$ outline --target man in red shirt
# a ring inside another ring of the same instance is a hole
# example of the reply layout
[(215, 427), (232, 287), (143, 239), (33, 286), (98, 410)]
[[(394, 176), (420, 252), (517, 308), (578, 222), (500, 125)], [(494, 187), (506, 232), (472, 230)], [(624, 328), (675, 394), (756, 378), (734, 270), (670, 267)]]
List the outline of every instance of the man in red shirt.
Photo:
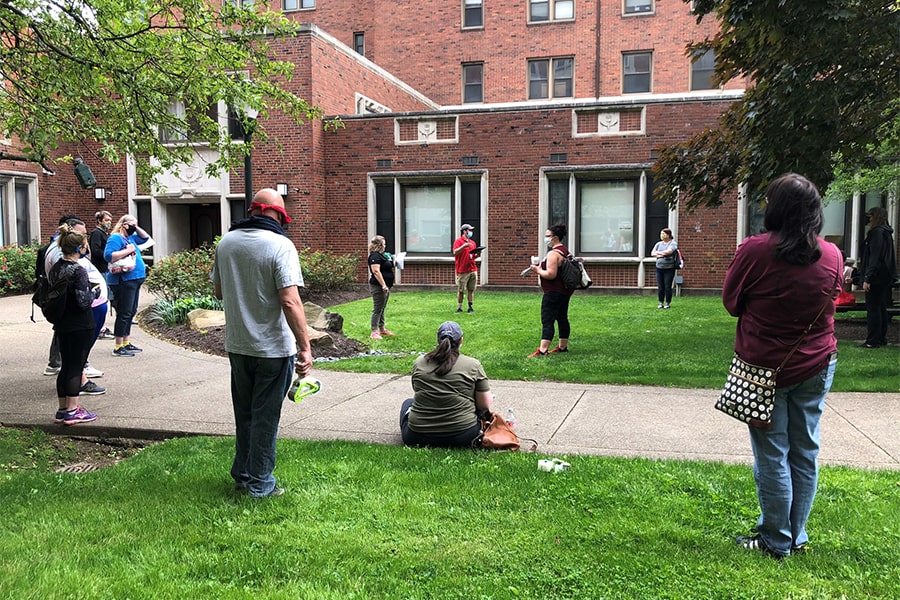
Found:
[(468, 295), (468, 312), (472, 314), (474, 293), (477, 283), (477, 271), (478, 267), (475, 261), (481, 254), (473, 252), (478, 245), (472, 239), (474, 227), (465, 223), (461, 228), (461, 236), (453, 243), (453, 253), (455, 264), (456, 281), (458, 290), (457, 295), (458, 306), (457, 313), (463, 312), (462, 305), (464, 293)]

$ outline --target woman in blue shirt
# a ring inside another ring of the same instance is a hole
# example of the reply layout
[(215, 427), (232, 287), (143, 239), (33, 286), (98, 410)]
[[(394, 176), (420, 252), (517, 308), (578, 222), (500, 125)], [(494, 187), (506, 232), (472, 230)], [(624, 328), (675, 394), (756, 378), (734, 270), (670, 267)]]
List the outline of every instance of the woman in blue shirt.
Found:
[[(150, 240), (150, 235), (138, 225), (136, 217), (126, 213), (119, 220), (109, 235), (103, 256), (109, 264), (107, 282), (112, 293), (116, 316), (114, 328), (115, 346), (112, 355), (130, 357), (142, 350), (131, 343), (129, 338), (133, 319), (137, 311), (140, 289), (146, 277), (146, 268), (139, 247)], [(119, 268), (114, 263), (130, 256), (134, 256), (134, 267)]]

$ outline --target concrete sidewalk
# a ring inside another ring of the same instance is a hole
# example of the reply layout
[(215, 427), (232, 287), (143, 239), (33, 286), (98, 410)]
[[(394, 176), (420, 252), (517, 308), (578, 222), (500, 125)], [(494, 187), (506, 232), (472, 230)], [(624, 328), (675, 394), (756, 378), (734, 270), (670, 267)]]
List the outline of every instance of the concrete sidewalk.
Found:
[[(154, 438), (189, 434), (233, 435), (228, 359), (190, 351), (154, 338), (135, 326), (131, 339), (146, 351), (134, 358), (112, 357), (112, 340), (98, 340), (90, 358), (93, 365), (106, 373), (98, 382), (108, 389), (105, 395), (84, 398), (84, 404), (99, 417), (94, 423), (65, 427), (51, 423), (56, 409), (55, 377), (42, 376), (53, 329), (38, 313), (37, 323), (30, 322), (30, 296), (0, 297), (0, 424), (8, 426), (38, 426), (53, 432), (84, 435)], [(543, 383), (491, 380), (499, 412), (513, 406), (519, 421), (519, 436), (536, 439), (540, 455), (583, 454), (714, 461), (750, 464), (752, 460), (746, 427), (712, 408), (718, 391), (626, 386)], [(412, 394), (409, 376), (345, 373), (317, 370), (313, 373), (323, 384), (322, 392), (299, 403), (285, 402), (280, 429), (281, 437), (309, 439), (342, 439), (387, 444), (400, 444), (398, 425), (400, 402)], [(900, 393), (831, 393), (822, 422), (822, 464), (900, 470)], [(144, 292), (142, 306), (153, 299)]]

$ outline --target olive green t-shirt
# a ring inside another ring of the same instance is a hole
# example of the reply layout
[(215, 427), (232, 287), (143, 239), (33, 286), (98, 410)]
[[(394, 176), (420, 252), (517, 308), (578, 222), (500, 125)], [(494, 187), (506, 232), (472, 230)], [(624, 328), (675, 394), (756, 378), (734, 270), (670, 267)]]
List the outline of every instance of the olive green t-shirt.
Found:
[(416, 360), (411, 377), (414, 391), (414, 401), (409, 416), (409, 426), (411, 430), (421, 433), (447, 433), (461, 431), (471, 427), (477, 423), (474, 402), (475, 391), (486, 392), (490, 390), (489, 383), (482, 365), (478, 360), (461, 354), (452, 369), (445, 376), (438, 376), (433, 372), (437, 365), (421, 356)]

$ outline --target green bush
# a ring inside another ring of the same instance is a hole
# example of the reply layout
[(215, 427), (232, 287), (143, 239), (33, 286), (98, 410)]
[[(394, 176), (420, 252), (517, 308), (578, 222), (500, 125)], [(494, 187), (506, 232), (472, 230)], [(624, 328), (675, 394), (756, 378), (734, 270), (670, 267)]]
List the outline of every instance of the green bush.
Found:
[[(218, 238), (213, 247), (206, 246), (196, 249), (182, 251), (161, 259), (148, 271), (146, 285), (149, 290), (158, 296), (172, 303), (180, 299), (212, 296), (215, 288), (209, 278), (214, 258), (214, 251)], [(311, 292), (322, 292), (349, 288), (355, 282), (358, 257), (351, 255), (338, 255), (326, 250), (313, 250), (306, 248), (299, 252), (305, 288)]]
[(223, 310), (222, 302), (213, 296), (207, 295), (198, 297), (188, 298), (171, 301), (164, 299), (159, 299), (148, 312), (147, 321), (160, 321), (167, 325), (178, 325), (186, 323), (188, 313), (195, 309), (218, 310)]
[(306, 248), (299, 251), (305, 289), (313, 293), (347, 289), (356, 282), (356, 274), (359, 258), (353, 254), (339, 255), (327, 250), (313, 250)]
[(149, 269), (145, 285), (153, 293), (172, 303), (180, 299), (186, 299), (214, 295), (214, 287), (210, 279), (210, 274), (214, 257), (214, 247), (204, 246), (203, 247), (179, 252), (163, 258), (158, 261)]
[(0, 296), (17, 294), (30, 292), (34, 281), (34, 268), (39, 244), (20, 246), (13, 245), (0, 247)]

